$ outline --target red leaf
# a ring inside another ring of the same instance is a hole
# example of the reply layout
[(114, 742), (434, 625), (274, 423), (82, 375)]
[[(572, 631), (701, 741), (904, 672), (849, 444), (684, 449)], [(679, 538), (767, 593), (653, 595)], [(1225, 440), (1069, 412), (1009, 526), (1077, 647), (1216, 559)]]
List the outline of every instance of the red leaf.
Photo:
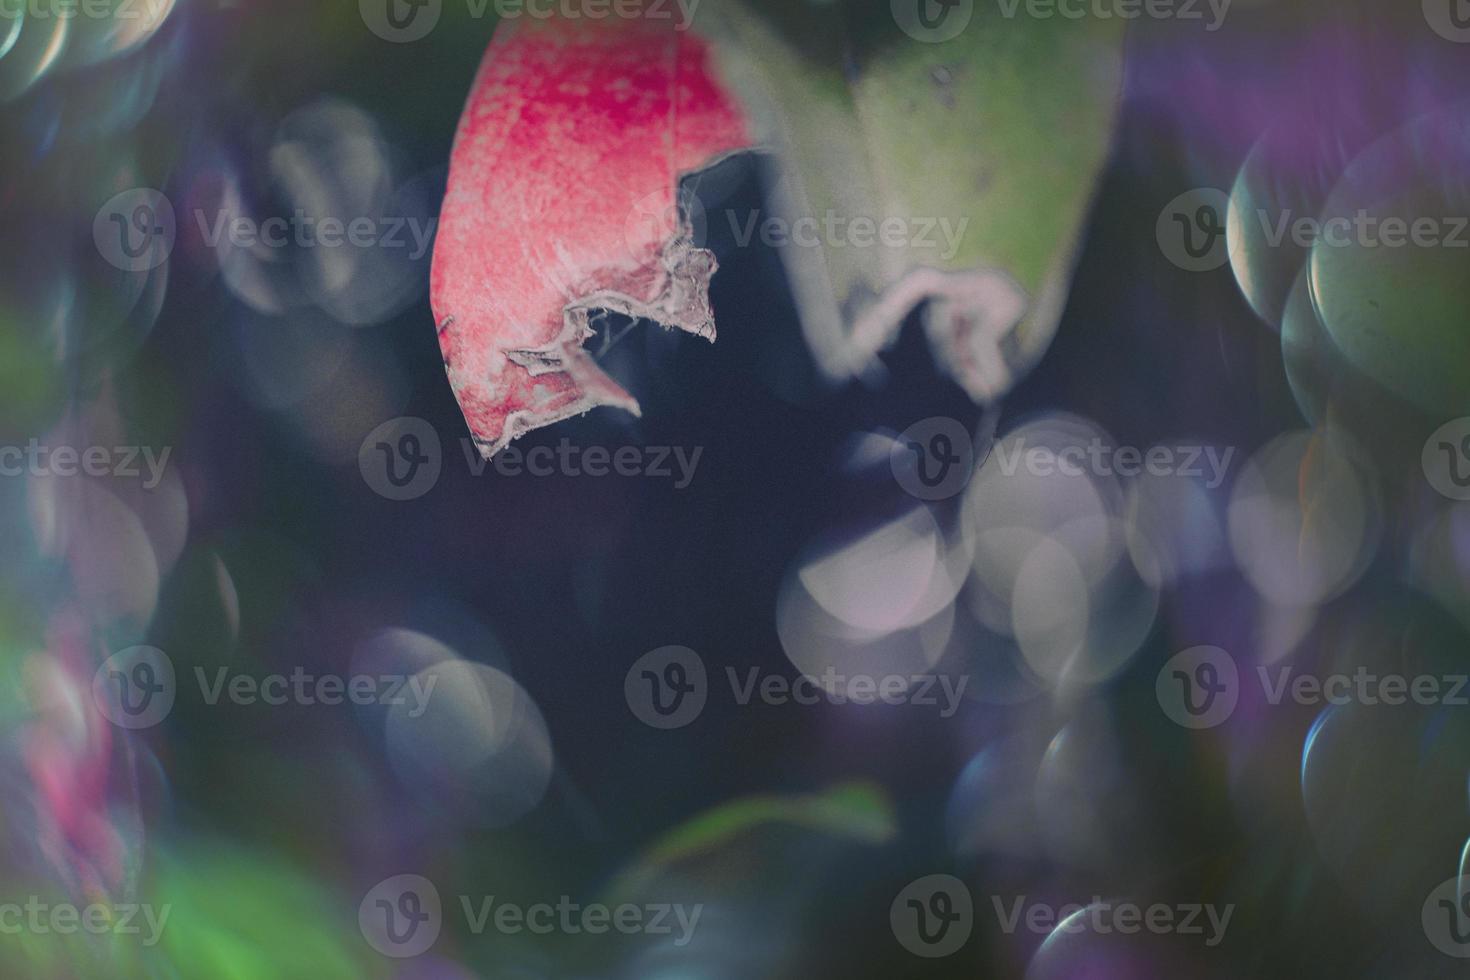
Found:
[(592, 335), (588, 314), (607, 309), (714, 339), (707, 287), (716, 264), (712, 254), (695, 246), (676, 198), (679, 179), (749, 145), (747, 125), (738, 105), (715, 75), (708, 42), (661, 19), (502, 22), (496, 32), (465, 109), (455, 143), (433, 262), (431, 297), (448, 374), (475, 440), (487, 458), (521, 434), (606, 404), (638, 414), (637, 402), (599, 367), (581, 345)]

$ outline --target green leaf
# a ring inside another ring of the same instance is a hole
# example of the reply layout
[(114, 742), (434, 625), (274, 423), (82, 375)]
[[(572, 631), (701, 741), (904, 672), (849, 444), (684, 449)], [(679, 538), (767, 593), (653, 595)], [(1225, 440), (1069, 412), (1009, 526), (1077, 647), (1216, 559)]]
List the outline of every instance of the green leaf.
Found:
[[(969, 19), (954, 37), (932, 43), (902, 0), (844, 0), (822, 5), (755, 0), (722, 7), (710, 29), (720, 44), (722, 70), (749, 107), (761, 140), (775, 150), (782, 169), (771, 204), (785, 222), (815, 219), (823, 225), (819, 245), (788, 244), (783, 251), (809, 344), (824, 371), (833, 381), (877, 370), (875, 355), (893, 341), (908, 312), (925, 303), (925, 328), (938, 361), (980, 403), (1000, 397), (1039, 359), (1053, 337), (1064, 305), (1080, 232), (1109, 148), (1121, 81), (1123, 27), (1117, 19), (1006, 18), (1002, 5), (958, 3), (948, 17)], [(869, 219), (891, 231), (869, 245), (852, 220)]]
[(781, 833), (792, 831), (810, 834), (849, 844), (881, 844), (896, 835), (896, 819), (890, 802), (880, 789), (864, 782), (837, 786), (818, 794), (793, 796), (759, 795), (733, 801), (700, 815), (666, 834), (630, 869), (614, 882), (611, 893), (622, 896), (636, 894), (650, 883), (677, 868), (732, 851), (748, 850), (752, 843), (764, 839), (768, 845)]

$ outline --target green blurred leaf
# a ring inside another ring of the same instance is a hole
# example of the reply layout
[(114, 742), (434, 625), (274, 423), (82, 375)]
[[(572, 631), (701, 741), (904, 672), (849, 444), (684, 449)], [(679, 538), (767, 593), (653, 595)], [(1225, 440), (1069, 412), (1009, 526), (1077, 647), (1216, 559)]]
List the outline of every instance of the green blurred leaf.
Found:
[(890, 802), (882, 790), (868, 783), (840, 785), (819, 794), (794, 796), (762, 795), (744, 798), (720, 806), (689, 821), (666, 834), (648, 850), (636, 866), (618, 878), (611, 890), (615, 895), (633, 895), (678, 865), (716, 856), (729, 849), (746, 849), (758, 838), (792, 830), (812, 833), (840, 842), (856, 844), (881, 844), (896, 835), (896, 819)]
[(907, 239), (866, 247), (853, 232), (826, 236), (820, 247), (789, 245), (783, 251), (809, 342), (823, 370), (835, 380), (874, 369), (874, 355), (892, 342), (909, 311), (926, 301), (925, 328), (937, 359), (978, 402), (1000, 397), (1050, 344), (1064, 305), (1080, 232), (1111, 142), (1121, 77), (1123, 27), (1118, 19), (1008, 18), (996, 4), (959, 5), (948, 17), (969, 19), (955, 37), (930, 44), (913, 22), (899, 27), (904, 5), (883, 0), (846, 0), (822, 5), (756, 0), (722, 7), (713, 32), (722, 42), (722, 68), (752, 110), (762, 140), (776, 149), (784, 170), (772, 204), (787, 219), (902, 221)]

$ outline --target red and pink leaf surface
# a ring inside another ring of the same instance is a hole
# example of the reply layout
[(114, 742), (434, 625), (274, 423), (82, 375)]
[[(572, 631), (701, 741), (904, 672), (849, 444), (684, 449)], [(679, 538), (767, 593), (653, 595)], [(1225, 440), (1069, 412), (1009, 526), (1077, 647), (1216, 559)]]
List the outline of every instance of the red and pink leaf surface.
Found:
[(708, 42), (665, 21), (637, 19), (625, 21), (519, 21), (500, 24), (474, 85), (457, 134), (432, 271), (431, 298), (449, 378), (479, 448), (488, 457), (523, 433), (607, 404), (638, 413), (637, 402), (601, 369), (582, 345), (594, 333), (589, 318), (604, 310), (639, 317), (714, 339), (714, 326), (707, 293), (715, 256), (695, 245), (677, 200), (679, 178), (749, 146), (748, 126), (738, 105), (716, 79)]

